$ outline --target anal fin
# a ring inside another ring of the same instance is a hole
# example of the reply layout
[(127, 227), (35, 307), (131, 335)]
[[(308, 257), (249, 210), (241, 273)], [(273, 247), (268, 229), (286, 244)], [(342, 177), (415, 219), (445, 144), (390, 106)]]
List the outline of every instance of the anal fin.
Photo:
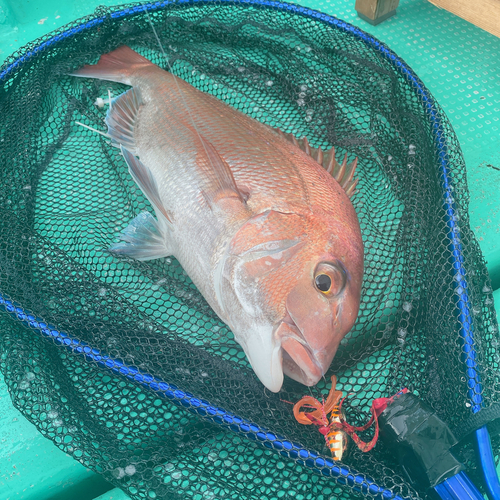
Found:
[(137, 87), (133, 87), (112, 101), (108, 110), (105, 121), (108, 127), (108, 134), (112, 140), (113, 145), (118, 147), (122, 146), (131, 153), (136, 154), (136, 146), (134, 134), (138, 115), (142, 100), (140, 92)]
[(142, 212), (130, 222), (120, 236), (121, 241), (111, 246), (109, 250), (114, 253), (128, 256), (141, 261), (156, 259), (172, 255), (172, 249), (169, 247), (167, 235), (158, 222), (149, 212)]
[(287, 140), (299, 148), (318, 162), (341, 186), (350, 198), (354, 193), (358, 180), (354, 178), (355, 171), (357, 164), (357, 157), (349, 164), (347, 164), (347, 153), (344, 158), (342, 164), (338, 163), (335, 157), (335, 148), (332, 146), (329, 151), (325, 152), (320, 148), (315, 148), (311, 147), (306, 137), (298, 139), (291, 133), (285, 133), (279, 129), (275, 128), (274, 131)]

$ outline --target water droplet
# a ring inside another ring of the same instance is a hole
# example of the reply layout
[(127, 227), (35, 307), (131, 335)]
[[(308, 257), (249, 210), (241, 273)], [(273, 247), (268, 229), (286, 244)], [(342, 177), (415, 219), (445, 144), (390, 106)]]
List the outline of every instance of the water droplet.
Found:
[(403, 305), (403, 310), (407, 311), (405, 312), (410, 312), (412, 310), (412, 306), (413, 307), (411, 302), (405, 302)]
[(483, 290), (482, 288), (483, 293), (489, 293), (491, 292), (491, 288), (487, 285), (484, 285)]
[(130, 476), (134, 475), (136, 472), (136, 467), (133, 465), (129, 465), (125, 467), (125, 473)]
[(63, 425), (63, 424), (62, 420), (58, 419), (57, 419), (53, 421), (53, 425), (57, 427), (59, 427)]
[(119, 467), (117, 468), (115, 468), (112, 473), (115, 478), (120, 479), (124, 477), (125, 476), (125, 472), (123, 468)]
[(50, 419), (54, 419), (58, 416), (58, 412), (57, 412), (53, 410), (51, 411), (47, 414), (48, 419), (49, 418)]
[(170, 471), (174, 470), (175, 466), (171, 463), (167, 463), (164, 467), (164, 468), (166, 472), (170, 472)]
[(408, 332), (407, 331), (405, 328), (399, 328), (397, 333), (398, 337), (399, 337), (404, 339), (407, 335)]
[(173, 479), (177, 479), (181, 478), (182, 475), (180, 471), (174, 471), (171, 475), (171, 476)]
[(475, 315), (479, 314), (481, 312), (481, 308), (477, 306), (474, 306), (472, 310)]
[(99, 296), (101, 296), (101, 297), (106, 295), (107, 291), (104, 287), (100, 288), (98, 292)]
[(299, 99), (298, 98), (297, 103), (299, 106), (303, 106), (305, 103), (304, 99)]
[(201, 372), (201, 376), (204, 377), (208, 377), (208, 373), (206, 372)]
[(213, 500), (215, 498), (215, 494), (214, 492), (210, 490), (206, 490), (203, 494), (203, 497), (207, 500)]
[(411, 145), (410, 143), (409, 148), (408, 154), (411, 155), (415, 155), (415, 152), (416, 146), (412, 144)]
[(393, 158), (390, 154), (387, 158), (387, 159), (389, 162), (392, 161)]
[(203, 80), (207, 77), (206, 76), (205, 74), (201, 74), (200, 77), (201, 80)]
[(210, 453), (209, 453), (207, 457), (208, 457), (209, 460), (214, 461), (217, 459), (217, 454), (213, 452), (212, 452)]
[(29, 388), (30, 384), (28, 381), (21, 381), (19, 385), (19, 387), (21, 390), (25, 390)]
[(266, 85), (270, 87), (275, 83), (271, 80), (267, 80), (269, 81), (266, 81)]
[(32, 190), (31, 189), (31, 185), (25, 185), (23, 188), (23, 190), (28, 191)]
[(25, 376), (25, 378), (27, 381), (31, 381), (35, 378), (35, 374), (32, 372), (27, 372)]

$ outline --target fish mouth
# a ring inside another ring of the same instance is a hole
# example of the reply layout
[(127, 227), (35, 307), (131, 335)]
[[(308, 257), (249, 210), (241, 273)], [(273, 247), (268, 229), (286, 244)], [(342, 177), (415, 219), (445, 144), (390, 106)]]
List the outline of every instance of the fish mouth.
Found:
[(288, 313), (287, 317), (283, 319), (276, 332), (277, 336), (281, 342), (283, 373), (295, 380), (307, 386), (313, 386), (323, 377), (324, 371), (313, 351), (305, 339), (302, 333)]

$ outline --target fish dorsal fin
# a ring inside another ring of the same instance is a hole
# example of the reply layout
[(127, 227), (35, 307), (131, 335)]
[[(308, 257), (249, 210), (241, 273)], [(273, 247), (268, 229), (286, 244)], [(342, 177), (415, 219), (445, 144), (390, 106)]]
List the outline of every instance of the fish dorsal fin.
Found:
[(209, 205), (212, 209), (224, 200), (231, 200), (242, 206), (245, 206), (245, 198), (236, 185), (232, 172), (228, 164), (218, 153), (212, 144), (201, 135), (197, 133), (193, 133), (197, 146), (196, 165), (198, 176), (201, 180), (200, 187), (202, 194)]
[(324, 152), (319, 148), (314, 148), (310, 146), (306, 137), (298, 140), (292, 133), (285, 133), (275, 127), (274, 131), (284, 138), (298, 147), (318, 162), (341, 186), (350, 198), (354, 193), (358, 180), (354, 178), (355, 171), (357, 164), (357, 157), (349, 164), (347, 164), (347, 153), (344, 157), (342, 164), (337, 163), (335, 156), (335, 149), (333, 145), (329, 151)]
[(136, 183), (154, 207), (156, 212), (162, 214), (170, 224), (173, 223), (161, 200), (156, 181), (151, 171), (144, 164), (122, 145), (120, 147), (122, 153), (129, 168), (130, 173)]
[(123, 146), (127, 150), (133, 154), (137, 154), (134, 133), (137, 118), (142, 101), (140, 92), (137, 87), (133, 87), (112, 101), (105, 120), (108, 127), (108, 133), (112, 140), (113, 145), (117, 147)]

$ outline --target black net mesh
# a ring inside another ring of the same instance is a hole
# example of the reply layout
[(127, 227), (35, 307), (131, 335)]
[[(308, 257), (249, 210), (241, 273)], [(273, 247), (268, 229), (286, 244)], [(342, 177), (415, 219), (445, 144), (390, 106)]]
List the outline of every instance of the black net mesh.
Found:
[[(365, 272), (361, 307), (356, 325), (344, 340), (326, 378), (336, 373), (340, 390), (352, 394), (343, 406), (349, 422), (359, 425), (367, 421), (372, 398), (391, 395), (406, 386), (434, 408), (459, 436), (477, 403), (489, 409), (488, 420), (496, 419), (500, 388), (498, 380), (498, 333), (489, 281), (480, 250), (468, 225), (468, 195), (463, 158), (451, 125), (419, 81), (383, 45), (343, 23), (333, 24), (278, 4), (273, 8), (255, 3), (214, 1), (150, 6), (148, 15), (144, 8), (103, 9), (22, 50), (7, 60), (1, 72), (0, 292), (11, 315), (1, 314), (1, 367), (16, 407), (59, 447), (135, 498), (252, 499), (323, 499), (367, 494), (365, 475), (394, 495), (410, 498), (426, 495), (404, 480), (398, 465), (381, 443), (365, 455), (353, 446), (339, 467), (340, 482), (314, 471), (305, 460), (282, 457), (251, 431), (239, 433), (183, 409), (143, 385), (107, 369), (95, 359), (43, 335), (22, 313), (27, 311), (125, 365), (154, 376), (302, 446), (327, 456), (323, 438), (313, 426), (305, 427), (294, 421), (291, 404), (309, 392), (305, 387), (288, 379), (279, 395), (264, 390), (228, 328), (216, 316), (173, 257), (144, 263), (110, 254), (107, 249), (134, 215), (152, 208), (130, 176), (121, 153), (104, 138), (74, 123), (78, 121), (103, 131), (105, 111), (93, 105), (97, 98), (124, 92), (126, 85), (72, 78), (66, 75), (85, 64), (96, 63), (100, 55), (126, 44), (160, 66), (167, 67), (152, 27), (158, 34), (173, 73), (257, 119), (326, 149), (334, 144), (339, 156), (359, 157), (359, 185), (353, 201), (360, 220), (365, 247)], [(465, 440), (456, 452), (475, 472), (471, 446)], [(317, 398), (328, 393), (329, 386), (322, 382), (309, 391)], [(16, 322), (5, 300), (19, 304)], [(472, 336), (464, 341), (463, 331), (472, 332), (475, 354), (469, 354)]]

